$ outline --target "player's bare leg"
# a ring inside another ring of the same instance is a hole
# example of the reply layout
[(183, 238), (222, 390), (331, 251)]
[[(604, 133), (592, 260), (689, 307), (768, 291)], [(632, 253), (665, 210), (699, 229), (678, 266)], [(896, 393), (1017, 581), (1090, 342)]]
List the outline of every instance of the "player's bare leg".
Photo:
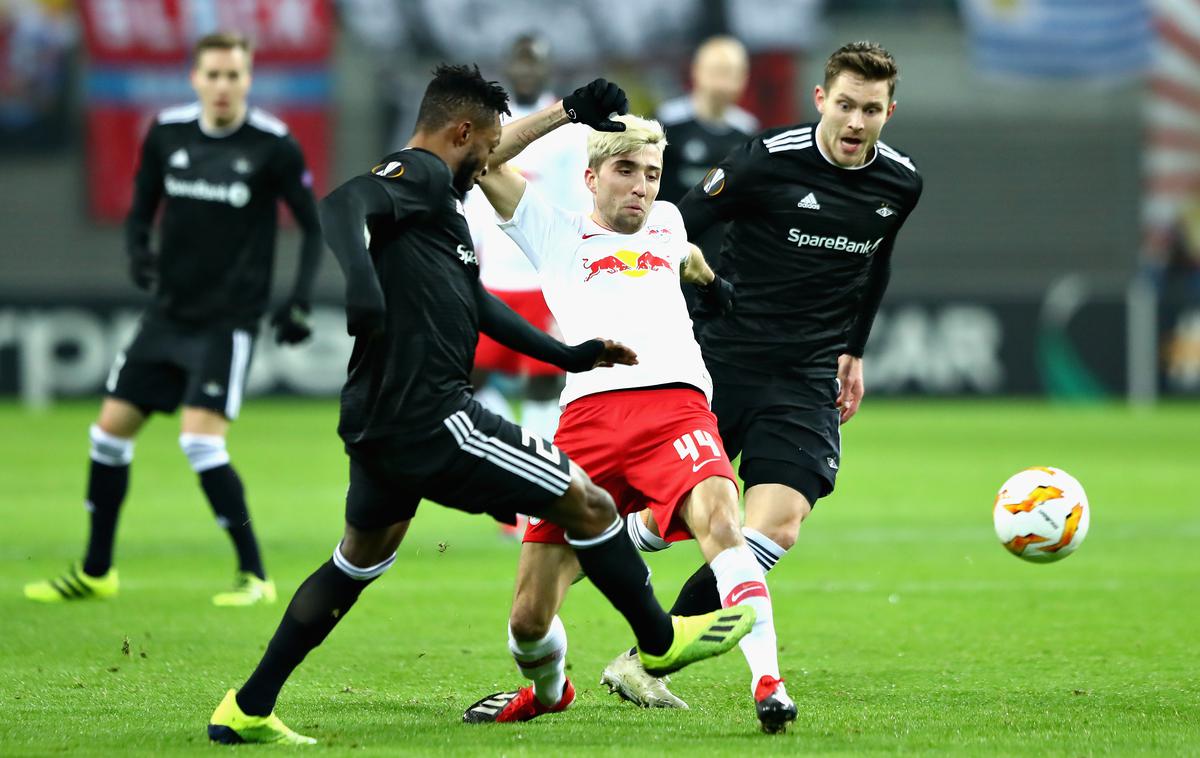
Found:
[(480, 723), (526, 721), (543, 714), (565, 710), (574, 700), (574, 688), (565, 675), (566, 633), (557, 612), (580, 566), (574, 552), (568, 545), (525, 542), (522, 546), (508, 628), (509, 649), (520, 671), (532, 684), (515, 691), (496, 693), (481, 699), (466, 710), (462, 719), (468, 723)]
[(148, 418), (138, 407), (126, 401), (110, 396), (103, 400), (97, 420), (89, 429), (90, 463), (87, 488), (86, 507), (89, 513), (89, 534), (85, 555), (81, 563), (73, 563), (64, 574), (52, 579), (27, 584), (23, 591), (27, 598), (43, 602), (59, 602), (65, 600), (114, 597), (118, 591), (118, 575), (112, 564), (116, 529), (120, 510), (128, 490), (129, 472), (134, 450), (134, 439)]
[(220, 526), (227, 531), (237, 554), (238, 567), (232, 590), (214, 596), (213, 603), (220, 606), (243, 606), (276, 602), (275, 584), (267, 578), (247, 507), (243, 485), (231, 463), (226, 443), (230, 422), (224, 415), (208, 408), (185, 406), (182, 411), (179, 444), (197, 477)]
[(773, 622), (773, 610), (763, 571), (745, 540), (739, 522), (737, 490), (733, 482), (723, 477), (710, 477), (693, 488), (680, 511), (683, 519), (696, 539), (715, 578), (722, 606), (750, 605), (756, 612), (756, 622), (751, 632), (739, 642), (751, 670), (751, 690), (762, 727), (766, 732), (782, 732), (797, 715), (796, 707), (786, 693), (779, 670), (776, 635)]
[(801, 525), (812, 511), (812, 506), (801, 492), (785, 485), (771, 483), (754, 485), (747, 490), (745, 498), (746, 526), (767, 537), (784, 551), (788, 550), (796, 543)]

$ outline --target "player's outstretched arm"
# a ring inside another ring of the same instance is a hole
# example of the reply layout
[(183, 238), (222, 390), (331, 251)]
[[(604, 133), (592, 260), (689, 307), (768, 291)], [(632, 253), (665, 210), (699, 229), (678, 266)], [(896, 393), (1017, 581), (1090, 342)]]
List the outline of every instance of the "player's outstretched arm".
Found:
[(528, 116), (505, 125), (501, 133), (501, 141), (490, 157), (487, 172), (479, 181), (485, 195), (499, 216), (506, 221), (512, 217), (523, 195), (526, 184), (525, 180), (518, 172), (506, 169), (505, 165), (533, 142), (557, 128), (571, 122), (582, 123), (601, 131), (624, 131), (624, 124), (611, 120), (612, 113), (625, 114), (629, 108), (625, 92), (614, 83), (601, 79), (597, 79), (576, 90), (561, 101)]
[(367, 176), (360, 176), (347, 181), (319, 203), (318, 212), (323, 237), (337, 260), (346, 280), (347, 333), (356, 336), (367, 336), (383, 330), (385, 309), (384, 296), (367, 247), (366, 224), (368, 216), (393, 213), (393, 205), (388, 195)]
[(578, 373), (600, 367), (618, 365), (633, 365), (637, 363), (637, 354), (623, 345), (609, 340), (595, 339), (573, 346), (566, 345), (531, 325), (502, 301), (477, 285), (476, 294), (479, 303), (481, 331), (502, 345), (573, 373)]

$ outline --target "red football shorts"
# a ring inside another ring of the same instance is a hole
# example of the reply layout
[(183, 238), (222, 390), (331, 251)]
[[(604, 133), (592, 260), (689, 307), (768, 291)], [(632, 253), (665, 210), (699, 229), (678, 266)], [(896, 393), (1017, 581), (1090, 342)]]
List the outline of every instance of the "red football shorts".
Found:
[[(474, 365), (476, 369), (515, 375), (537, 376), (560, 375), (564, 373), (562, 369), (504, 347), (489, 337), (481, 333), (477, 347)], [(540, 290), (527, 291), (496, 291), (491, 293), (505, 303), (532, 325), (550, 334), (557, 334), (557, 326)]]
[[(712, 476), (721, 476), (738, 483), (717, 430), (717, 422), (703, 394), (696, 389), (672, 388), (624, 390), (588, 395), (570, 403), (561, 415), (554, 444), (587, 472), (593, 482), (608, 491), (614, 499), (619, 513), (623, 515), (650, 508), (665, 540), (674, 542), (692, 538), (678, 512), (685, 498), (696, 485)], [(523, 540), (527, 542), (565, 544), (563, 528), (531, 517)]]

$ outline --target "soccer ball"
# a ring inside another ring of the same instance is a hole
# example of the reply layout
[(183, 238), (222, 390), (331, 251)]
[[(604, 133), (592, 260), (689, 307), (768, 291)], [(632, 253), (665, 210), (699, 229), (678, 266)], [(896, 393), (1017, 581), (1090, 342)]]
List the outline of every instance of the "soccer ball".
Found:
[(1058, 561), (1075, 551), (1084, 540), (1088, 531), (1090, 514), (1086, 493), (1078, 481), (1062, 470), (1049, 467), (1032, 467), (1015, 474), (1004, 483), (997, 494), (993, 510), (994, 526), (998, 539), (1009, 552), (1027, 561), (1042, 563)]

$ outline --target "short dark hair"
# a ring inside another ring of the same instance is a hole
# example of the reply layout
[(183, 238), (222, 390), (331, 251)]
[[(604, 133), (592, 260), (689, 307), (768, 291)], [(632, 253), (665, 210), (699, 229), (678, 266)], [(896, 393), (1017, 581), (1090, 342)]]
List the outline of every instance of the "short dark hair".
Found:
[(193, 46), (192, 55), (192, 63), (193, 67), (198, 65), (201, 54), (208, 50), (224, 50), (241, 49), (246, 53), (248, 58), (253, 56), (252, 45), (246, 36), (235, 32), (216, 32), (204, 36), (197, 40)]
[(889, 98), (893, 98), (899, 75), (898, 66), (892, 55), (880, 45), (869, 41), (859, 41), (844, 45), (833, 53), (826, 63), (824, 75), (824, 87), (827, 91), (838, 75), (844, 72), (856, 73), (867, 81), (887, 81), (889, 89)]
[(508, 103), (509, 95), (498, 82), (484, 79), (477, 65), (453, 65), (441, 64), (433, 72), (434, 76), (427, 87), (419, 108), (416, 125), (418, 130), (427, 131), (437, 130), (456, 118), (464, 117), (474, 122), (489, 118), (494, 114), (509, 114)]

